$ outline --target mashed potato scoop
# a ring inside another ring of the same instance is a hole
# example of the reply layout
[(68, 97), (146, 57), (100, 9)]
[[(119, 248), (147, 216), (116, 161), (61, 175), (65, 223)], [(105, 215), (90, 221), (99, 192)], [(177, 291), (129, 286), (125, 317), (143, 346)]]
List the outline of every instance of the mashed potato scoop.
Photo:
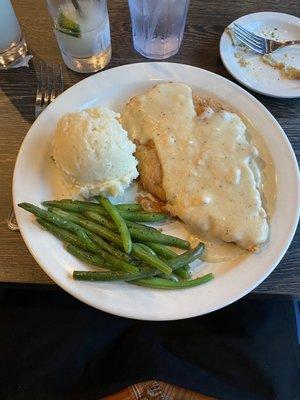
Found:
[(91, 108), (76, 112), (65, 114), (58, 122), (53, 143), (53, 157), (66, 183), (72, 185), (72, 191), (75, 195), (87, 198), (99, 194), (106, 196), (116, 196), (121, 195), (134, 179), (138, 177), (137, 162), (134, 156), (135, 146), (128, 137), (119, 120), (120, 115), (107, 108)]

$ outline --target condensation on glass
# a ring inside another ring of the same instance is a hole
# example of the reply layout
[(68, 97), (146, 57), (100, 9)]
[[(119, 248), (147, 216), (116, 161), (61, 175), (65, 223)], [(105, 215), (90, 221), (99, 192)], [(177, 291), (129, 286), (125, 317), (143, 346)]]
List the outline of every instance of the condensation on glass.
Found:
[(154, 0), (128, 0), (131, 18), (133, 42), (135, 50), (147, 58), (156, 59), (165, 59), (177, 53), (180, 47), (182, 41), (189, 4), (189, 0), (164, 0), (160, 1)]

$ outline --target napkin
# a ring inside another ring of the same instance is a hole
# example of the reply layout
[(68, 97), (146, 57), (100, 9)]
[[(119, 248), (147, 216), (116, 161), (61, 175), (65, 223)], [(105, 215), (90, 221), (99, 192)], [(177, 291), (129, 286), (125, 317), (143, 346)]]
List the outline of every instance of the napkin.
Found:
[(27, 55), (25, 56), (16, 64), (15, 64), (9, 68), (16, 68), (25, 67), (29, 67), (29, 61), (34, 57), (31, 55)]
[(162, 322), (140, 321), (114, 316), (92, 308), (58, 290), (21, 290), (6, 290), (0, 299), (0, 357), (2, 361), (0, 393), (1, 400), (26, 400), (30, 399), (57, 400), (98, 400), (128, 386), (149, 380), (161, 381), (182, 387), (217, 399), (228, 400), (249, 400), (300, 399), (300, 378), (299, 351), (293, 303), (289, 301), (244, 299), (216, 312), (196, 318), (184, 320)]

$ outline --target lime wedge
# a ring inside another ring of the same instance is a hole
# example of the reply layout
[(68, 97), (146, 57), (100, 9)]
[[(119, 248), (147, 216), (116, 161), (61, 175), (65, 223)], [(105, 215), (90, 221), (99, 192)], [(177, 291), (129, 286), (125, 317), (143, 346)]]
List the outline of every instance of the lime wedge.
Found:
[(81, 32), (79, 24), (67, 17), (62, 13), (60, 13), (58, 17), (57, 24), (57, 29), (62, 32), (78, 38), (82, 37), (81, 36)]

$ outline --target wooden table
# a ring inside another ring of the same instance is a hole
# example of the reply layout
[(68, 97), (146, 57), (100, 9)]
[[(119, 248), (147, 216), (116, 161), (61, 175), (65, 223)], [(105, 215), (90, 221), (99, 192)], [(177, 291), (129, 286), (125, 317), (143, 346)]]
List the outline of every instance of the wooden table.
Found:
[[(9, 283), (49, 284), (53, 283), (35, 262), (26, 247), (19, 233), (8, 230), (6, 220), (11, 204), (11, 188), (13, 169), (17, 153), (23, 139), (34, 119), (34, 106), (36, 86), (35, 72), (31, 64), (30, 68), (13, 69), (0, 73), (0, 215), (1, 219), (0, 230), (0, 283)], [(219, 56), (219, 40), (224, 28), (234, 19), (248, 13), (268, 10), (283, 12), (300, 16), (300, 2), (293, 0), (280, 1), (268, 0), (261, 2), (254, 0), (241, 1), (237, 0), (226, 1), (220, 0), (192, 0), (183, 42), (180, 52), (167, 61), (193, 65), (212, 71), (233, 80), (224, 67)], [(62, 59), (51, 27), (44, 0), (12, 0), (31, 53), (34, 57), (49, 61)], [(110, 0), (108, 3), (111, 26), (113, 55), (109, 68), (135, 62), (147, 61), (133, 50), (131, 42), (130, 20), (126, 0)], [(269, 294), (300, 295), (300, 239), (298, 231), (286, 255), (273, 273), (256, 289), (255, 293)], [(284, 100), (268, 98), (253, 93), (269, 110), (284, 128), (298, 157), (300, 150), (300, 100)], [(87, 76), (70, 71), (64, 67), (65, 87), (71, 86)]]

